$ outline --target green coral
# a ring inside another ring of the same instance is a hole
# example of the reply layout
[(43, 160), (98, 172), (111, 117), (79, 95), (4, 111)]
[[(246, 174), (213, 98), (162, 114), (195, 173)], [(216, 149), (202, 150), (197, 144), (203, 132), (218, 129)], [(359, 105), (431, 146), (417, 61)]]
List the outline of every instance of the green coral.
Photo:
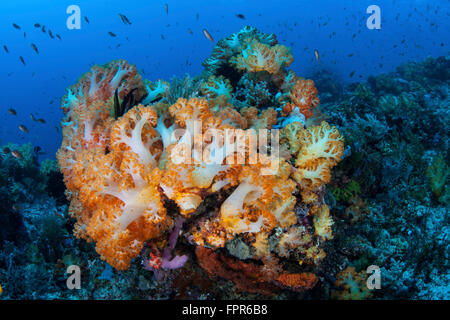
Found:
[(350, 180), (350, 181), (346, 186), (341, 188), (339, 187), (334, 188), (331, 192), (336, 200), (342, 202), (347, 202), (357, 195), (358, 195), (361, 190), (361, 186), (358, 182), (354, 180)]
[(40, 168), (40, 174), (44, 176), (47, 176), (56, 171), (59, 171), (59, 167), (57, 161), (54, 159), (46, 159), (41, 163)]
[(365, 108), (366, 107), (373, 106), (376, 104), (376, 100), (375, 96), (368, 85), (360, 83), (355, 87), (352, 97), (350, 98), (350, 102), (355, 105)]
[(444, 190), (447, 189), (446, 186), (447, 179), (449, 175), (449, 168), (445, 161), (445, 160), (442, 154), (437, 155), (439, 156), (434, 157), (432, 163), (428, 168), (426, 173), (432, 190), (437, 199), (441, 202), (448, 197), (440, 197), (444, 195)]
[(31, 143), (27, 143), (20, 146), (16, 144), (10, 143), (3, 147), (3, 150), (5, 147), (11, 150), (18, 151), (19, 151), (22, 156), (20, 159), (16, 158), (11, 154), (6, 155), (9, 157), (5, 160), (12, 161), (13, 161), (18, 164), (20, 168), (26, 171), (31, 170), (36, 167), (36, 163), (33, 150), (33, 147)]

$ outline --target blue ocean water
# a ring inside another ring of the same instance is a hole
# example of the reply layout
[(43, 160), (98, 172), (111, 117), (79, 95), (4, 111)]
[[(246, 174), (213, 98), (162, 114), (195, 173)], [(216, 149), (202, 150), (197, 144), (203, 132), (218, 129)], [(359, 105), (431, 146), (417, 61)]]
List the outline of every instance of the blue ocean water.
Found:
[[(239, 1), (235, 0), (205, 1), (159, 1), (119, 0), (99, 1), (5, 0), (0, 2), (0, 46), (6, 45), (9, 53), (0, 47), (0, 81), (2, 96), (0, 104), (0, 144), (30, 142), (41, 147), (45, 153), (40, 159), (53, 158), (61, 142), (61, 133), (56, 129), (62, 116), (59, 104), (66, 88), (73, 83), (94, 64), (103, 64), (115, 59), (124, 59), (136, 65), (144, 77), (152, 81), (160, 78), (167, 79), (185, 74), (196, 75), (202, 71), (201, 62), (210, 55), (214, 44), (204, 37), (202, 30), (207, 29), (216, 41), (239, 30), (246, 25), (252, 25), (264, 32), (276, 34), (280, 43), (291, 47), (296, 61), (290, 67), (299, 75), (309, 75), (323, 68), (336, 75), (339, 80), (345, 83), (364, 80), (368, 76), (390, 71), (400, 63), (411, 60), (421, 60), (430, 55), (436, 57), (448, 53), (450, 3), (446, 1), (404, 0), (374, 0), (264, 1)], [(367, 6), (377, 4), (381, 10), (381, 30), (369, 30), (366, 26)], [(67, 9), (71, 4), (80, 6), (82, 18), (80, 30), (70, 30), (66, 27)], [(126, 15), (132, 24), (127, 26), (120, 20), (119, 13)], [(46, 120), (45, 124), (32, 121), (30, 114)], [(29, 134), (18, 130), (20, 123), (29, 128)], [(47, 32), (34, 27), (35, 22), (46, 26)], [(61, 36), (61, 40), (49, 36), (48, 29)], [(19, 113), (14, 117), (6, 111), (12, 107)], [(314, 49), (320, 54), (320, 65), (315, 60)], [(31, 42), (37, 46), (39, 55), (32, 49)], [(13, 27), (14, 23), (21, 27), (20, 31)], [(113, 32), (117, 37), (111, 37), (107, 32)], [(18, 59), (23, 56), (26, 66)], [(236, 14), (242, 14), (245, 19), (238, 18)]]

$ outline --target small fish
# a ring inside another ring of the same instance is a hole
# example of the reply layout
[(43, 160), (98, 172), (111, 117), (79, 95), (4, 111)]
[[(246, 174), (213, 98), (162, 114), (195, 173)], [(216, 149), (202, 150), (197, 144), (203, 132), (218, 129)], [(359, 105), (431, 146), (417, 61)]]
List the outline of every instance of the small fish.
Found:
[(56, 211), (55, 210), (55, 215), (61, 218), (64, 218), (64, 216)]
[(52, 33), (50, 29), (48, 31), (49, 36), (53, 39), (54, 39), (53, 33)]
[(13, 210), (17, 212), (21, 210), (21, 206), (17, 204), (14, 204), (12, 207)]
[(242, 14), (236, 14), (236, 17), (240, 19), (245, 20), (245, 16)]
[(31, 45), (31, 46), (36, 53), (39, 54), (39, 51), (37, 47), (33, 42)]
[(350, 77), (353, 77), (355, 73), (355, 71), (353, 71), (350, 73)]
[(88, 18), (85, 16), (84, 15), (84, 20), (89, 24), (90, 23)]
[(35, 28), (39, 28), (42, 26), (38, 23), (35, 23), (34, 26)]
[(205, 29), (203, 29), (203, 33), (207, 39), (211, 41), (211, 42), (215, 42), (214, 41), (210, 33)]
[(12, 26), (17, 29), (20, 30), (21, 30), (21, 27), (14, 23), (13, 22)]
[(161, 34), (161, 39), (164, 40), (165, 40), (165, 38), (163, 34)]
[(46, 120), (42, 118), (40, 118), (35, 121), (38, 122), (42, 124), (46, 124)]
[(13, 150), (11, 153), (14, 157), (18, 159), (22, 159), (23, 157), (21, 153), (19, 153), (21, 152), (17, 150)]
[(19, 124), (19, 128), (22, 132), (26, 133), (30, 132), (29, 131), (27, 127), (21, 124), (20, 126)]
[(119, 13), (119, 15), (123, 23), (126, 24), (131, 25), (131, 23), (128, 18), (124, 15)]
[(165, 11), (168, 16), (168, 9), (169, 11), (168, 5), (169, 4), (165, 3)]
[(42, 25), (41, 30), (43, 33), (46, 33), (46, 30), (45, 25)]
[(193, 33), (191, 29), (189, 27), (188, 29), (188, 33), (192, 35), (193, 35)]
[(108, 32), (108, 34), (112, 37), (116, 37), (116, 34), (112, 33), (113, 32)]
[(19, 56), (20, 61), (22, 62), (25, 67), (26, 64), (23, 57), (21, 56)]
[(15, 109), (11, 108), (9, 110), (8, 108), (8, 113), (12, 115), (17, 115), (17, 113)]
[(319, 53), (317, 49), (314, 50), (315, 57), (317, 61), (318, 65), (320, 62), (319, 57)]
[(199, 18), (199, 13), (196, 13), (196, 19), (198, 22)]
[(26, 38), (26, 32), (24, 32), (24, 38)]
[(9, 54), (9, 51), (6, 45), (3, 45), (3, 47), (7, 54), (8, 52)]
[(3, 153), (7, 154), (11, 153), (11, 151), (8, 147), (4, 147), (2, 151), (3, 151)]
[(41, 155), (46, 153), (44, 152), (43, 152), (41, 147), (39, 146), (35, 146), (33, 150), (36, 155)]
[(36, 121), (36, 119), (33, 114), (30, 113), (30, 118), (31, 116), (32, 121)]

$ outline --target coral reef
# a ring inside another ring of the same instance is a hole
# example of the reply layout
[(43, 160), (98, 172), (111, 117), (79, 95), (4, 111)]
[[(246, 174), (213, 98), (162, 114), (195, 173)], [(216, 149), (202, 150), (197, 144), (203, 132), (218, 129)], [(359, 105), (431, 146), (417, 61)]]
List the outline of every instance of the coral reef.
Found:
[[(369, 77), (368, 82), (350, 85), (338, 100), (322, 104), (321, 111), (329, 115), (329, 121), (336, 124), (347, 142), (344, 158), (334, 170), (332, 180), (326, 195), (332, 214), (340, 218), (335, 220), (334, 248), (338, 252), (345, 252), (340, 263), (343, 267), (335, 270), (341, 289), (333, 291), (333, 297), (349, 299), (370, 297), (374, 299), (449, 299), (448, 286), (443, 285), (448, 277), (448, 205), (448, 193), (449, 89), (449, 57), (440, 57), (435, 59), (430, 57), (423, 62), (412, 62), (401, 65), (394, 72)], [(381, 289), (364, 293), (366, 287), (354, 281), (361, 278), (369, 265), (378, 265), (381, 270)], [(328, 255), (334, 255), (333, 250), (329, 250)], [(436, 65), (442, 68), (438, 72)]]
[[(333, 238), (331, 226), (333, 222), (323, 198), (324, 185), (330, 181), (332, 167), (339, 162), (343, 154), (343, 140), (336, 128), (325, 122), (305, 128), (301, 122), (292, 123), (298, 130), (289, 138), (293, 149), (286, 158), (280, 157), (274, 144), (265, 142), (259, 130), (271, 129), (277, 122), (277, 113), (274, 108), (247, 105), (238, 111), (231, 103), (233, 94), (232, 80), (217, 71), (201, 83), (201, 96), (178, 97), (175, 103), (167, 104), (172, 85), (159, 81), (154, 84), (142, 80), (135, 68), (124, 61), (114, 61), (104, 66), (95, 66), (74, 85), (63, 99), (62, 106), (65, 113), (63, 143), (57, 155), (70, 201), (69, 215), (76, 219), (74, 233), (78, 237), (94, 243), (99, 255), (117, 270), (126, 270), (144, 248), (150, 248), (150, 259), (144, 262), (148, 269), (171, 268), (167, 250), (162, 256), (158, 255), (175, 219), (185, 218), (188, 229), (183, 232), (185, 241), (196, 248), (198, 262), (206, 271), (232, 280), (240, 289), (267, 294), (276, 292), (274, 288), (311, 289), (318, 282), (313, 270), (319, 259), (307, 259), (312, 247), (317, 251), (324, 242)], [(237, 73), (258, 74), (253, 81), (262, 82), (270, 81), (274, 96), (288, 94), (275, 86), (284, 77), (293, 82), (293, 73), (286, 70), (293, 59), (289, 49), (277, 43), (274, 37), (247, 26), (236, 36), (240, 49), (226, 39), (220, 41), (234, 54), (221, 63)], [(312, 81), (298, 79), (290, 94), (293, 101), (308, 118), (309, 110), (319, 103)], [(237, 239), (253, 250), (249, 254), (253, 261), (244, 264), (213, 250), (222, 251), (227, 243)], [(114, 115), (113, 92), (118, 92), (119, 101), (132, 92), (137, 104), (120, 116)], [(262, 290), (252, 289), (252, 285), (239, 285), (239, 268), (232, 267), (236, 263), (259, 273), (250, 283), (261, 282)], [(221, 272), (212, 261), (226, 260), (232, 270)], [(283, 266), (302, 257), (304, 264), (287, 270)], [(211, 211), (207, 207), (208, 200), (216, 202), (216, 209)], [(295, 207), (303, 206), (304, 214), (297, 216)], [(303, 202), (294, 195), (298, 191), (308, 200)]]
[[(63, 141), (55, 160), (38, 162), (31, 145), (6, 145), (0, 153), (0, 200), (3, 206), (0, 216), (0, 281), (5, 299), (318, 299), (448, 299), (449, 197), (448, 179), (449, 89), (449, 57), (428, 58), (424, 61), (403, 64), (393, 72), (369, 77), (367, 82), (343, 86), (326, 70), (316, 73), (311, 80), (301, 78), (288, 68), (293, 60), (290, 49), (278, 43), (276, 36), (248, 26), (216, 43), (210, 57), (203, 62), (204, 70), (199, 76), (150, 81), (143, 79), (135, 67), (122, 59), (93, 67), (68, 89), (61, 102)], [(66, 288), (67, 268), (77, 264), (82, 270), (82, 289), (71, 291)], [(380, 266), (382, 289), (370, 290), (366, 285), (366, 268), (371, 265)], [(19, 150), (21, 157), (14, 156), (10, 150)]]

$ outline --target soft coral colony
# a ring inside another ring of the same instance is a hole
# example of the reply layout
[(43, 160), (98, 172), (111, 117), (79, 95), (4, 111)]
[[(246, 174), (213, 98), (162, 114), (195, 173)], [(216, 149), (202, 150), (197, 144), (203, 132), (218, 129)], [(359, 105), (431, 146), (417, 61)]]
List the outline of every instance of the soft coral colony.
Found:
[[(326, 123), (306, 126), (306, 120), (319, 102), (313, 82), (298, 77), (286, 68), (294, 61), (290, 49), (277, 43), (275, 35), (262, 33), (252, 27), (245, 28), (218, 42), (210, 58), (204, 61), (205, 70), (199, 78), (200, 88), (188, 97), (178, 97), (175, 103), (169, 104), (168, 96), (176, 94), (169, 83), (160, 80), (154, 83), (142, 79), (135, 67), (122, 60), (94, 67), (69, 88), (61, 103), (65, 116), (62, 122), (64, 139), (57, 156), (65, 181), (70, 202), (70, 215), (76, 219), (74, 234), (78, 237), (95, 242), (97, 252), (112, 266), (119, 270), (126, 270), (144, 247), (153, 248), (152, 259), (159, 253), (169, 237), (176, 221), (184, 220), (183, 241), (195, 248), (196, 261), (212, 277), (217, 276), (233, 281), (239, 289), (268, 294), (282, 288), (302, 291), (313, 287), (318, 280), (314, 272), (326, 254), (323, 248), (324, 242), (332, 238), (332, 219), (323, 198), (325, 184), (329, 182), (332, 168), (339, 162), (343, 154), (343, 139), (336, 128)], [(272, 129), (276, 126), (280, 128), (281, 146), (280, 156), (276, 158), (270, 147), (256, 150), (258, 161), (250, 164), (250, 152), (235, 147), (242, 137), (249, 143), (257, 129)], [(271, 106), (246, 105), (235, 108), (234, 89), (243, 78), (256, 84), (264, 83), (273, 97)], [(250, 249), (245, 262), (226, 250), (227, 242), (240, 241)], [(118, 115), (117, 105), (131, 98), (136, 102)], [(245, 135), (234, 135), (228, 142), (224, 132), (233, 129)], [(181, 150), (192, 150), (184, 161), (176, 161)], [(265, 174), (275, 161), (277, 170), (271, 174)], [(205, 205), (208, 199), (214, 199), (215, 208)], [(217, 135), (208, 134), (214, 129)]]

